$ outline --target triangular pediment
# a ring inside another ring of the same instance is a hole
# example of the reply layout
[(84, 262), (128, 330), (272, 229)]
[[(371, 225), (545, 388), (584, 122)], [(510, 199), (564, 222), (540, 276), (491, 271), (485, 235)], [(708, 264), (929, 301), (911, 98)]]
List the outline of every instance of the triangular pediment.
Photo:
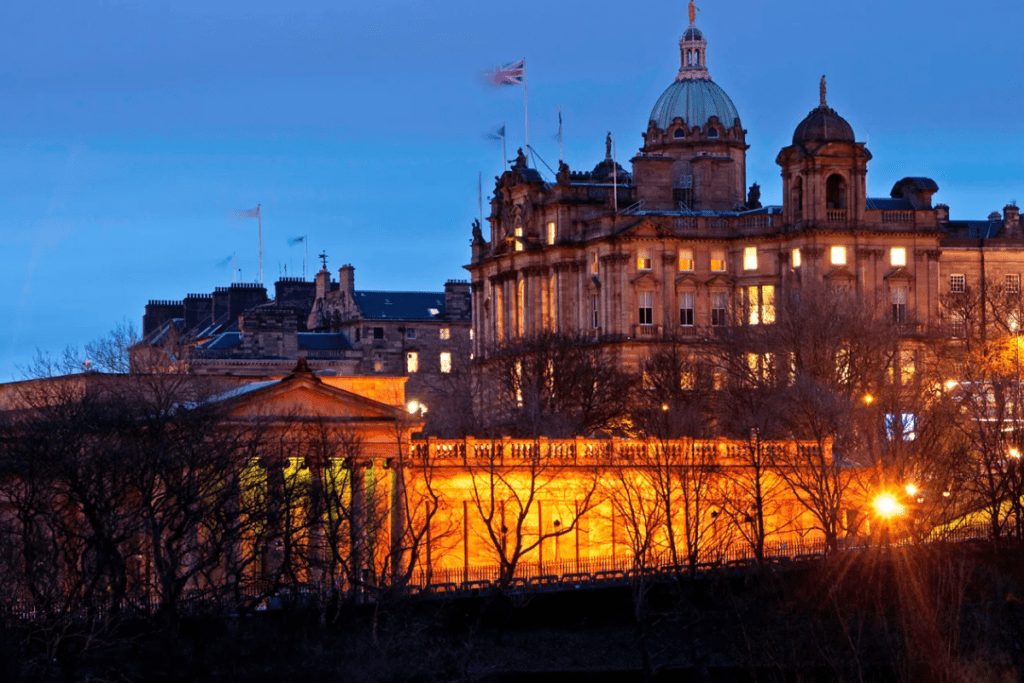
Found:
[(733, 280), (726, 275), (722, 274), (718, 274), (705, 281), (705, 285), (710, 286), (721, 285), (730, 286), (733, 284)]
[(660, 287), (661, 285), (660, 281), (656, 278), (650, 270), (646, 270), (641, 272), (631, 280), (631, 283), (636, 284), (646, 284)]
[(229, 405), (229, 413), (232, 418), (319, 418), (333, 420), (349, 420), (363, 422), (393, 422), (407, 420), (409, 416), (405, 411), (336, 387), (325, 384), (311, 374), (299, 376), (293, 374), (280, 381), (243, 387), (220, 398)]
[(824, 275), (826, 280), (847, 280), (852, 281), (856, 280), (856, 275), (844, 266), (838, 266)]
[(891, 281), (913, 282), (916, 278), (903, 266), (899, 266), (884, 276), (884, 279)]
[(658, 225), (657, 223), (648, 219), (645, 219), (623, 229), (618, 235), (625, 237), (658, 239), (675, 236), (674, 234)]
[(675, 285), (690, 285), (695, 287), (700, 284), (700, 281), (693, 272), (687, 272), (680, 275), (675, 279)]

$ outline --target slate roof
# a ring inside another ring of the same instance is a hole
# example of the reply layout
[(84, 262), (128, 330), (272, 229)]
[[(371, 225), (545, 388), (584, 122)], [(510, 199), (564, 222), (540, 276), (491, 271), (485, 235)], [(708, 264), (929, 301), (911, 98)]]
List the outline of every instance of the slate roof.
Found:
[(297, 335), (298, 346), (300, 350), (351, 350), (352, 346), (346, 336), (341, 333), (334, 333), (300, 332)]
[(913, 204), (909, 200), (901, 198), (869, 198), (866, 199), (866, 209), (871, 210), (902, 211), (910, 211), (914, 210)]
[(998, 237), (1002, 231), (1003, 227), (1003, 220), (997, 220), (993, 221), (985, 220), (967, 220), (965, 221), (949, 221), (944, 225), (948, 237), (966, 239), (987, 239)]
[(445, 310), (445, 294), (441, 292), (396, 292), (362, 291), (354, 291), (353, 301), (357, 304), (365, 320), (435, 320), (443, 317)]

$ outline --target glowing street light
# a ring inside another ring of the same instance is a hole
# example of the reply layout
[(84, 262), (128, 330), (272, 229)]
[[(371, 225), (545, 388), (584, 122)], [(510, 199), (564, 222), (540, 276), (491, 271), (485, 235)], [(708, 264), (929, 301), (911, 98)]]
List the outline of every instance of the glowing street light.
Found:
[(876, 497), (873, 502), (875, 509), (879, 516), (886, 519), (902, 515), (904, 511), (903, 505), (899, 503), (895, 496), (889, 493), (883, 493)]
[(1019, 449), (1015, 447), (1010, 447), (1008, 453), (1010, 457), (1019, 460), (1021, 457), (1021, 453)]
[(917, 486), (913, 483), (909, 483), (905, 486), (905, 490), (908, 496), (912, 498), (917, 494), (919, 490)]
[(874, 397), (870, 394), (866, 394), (863, 398), (863, 400), (866, 405), (870, 405), (874, 400)]

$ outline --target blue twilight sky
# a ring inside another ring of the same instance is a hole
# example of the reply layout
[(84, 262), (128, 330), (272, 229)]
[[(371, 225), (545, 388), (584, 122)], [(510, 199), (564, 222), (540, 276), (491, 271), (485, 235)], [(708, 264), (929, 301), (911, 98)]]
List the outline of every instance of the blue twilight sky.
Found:
[[(510, 159), (523, 139), (523, 88), (489, 89), (479, 74), (501, 62), (527, 58), (532, 145), (551, 166), (558, 164), (557, 109), (563, 107), (565, 159), (573, 169), (588, 169), (603, 158), (605, 131), (612, 131), (623, 164), (639, 147), (652, 105), (678, 70), (678, 39), (687, 24), (685, 1), (550, 0), (413, 2), (408, 0), (271, 2), (93, 0), (85, 1), (0, 3), (0, 381), (15, 377), (37, 348), (51, 352), (98, 337), (126, 318), (139, 325), (147, 299), (175, 299), (231, 282), (231, 266), (218, 265), (235, 254), (243, 281), (258, 276), (256, 222), (233, 219), (230, 212), (263, 204), (265, 282), (302, 271), (302, 247), (288, 247), (288, 238), (308, 234), (310, 257), (326, 249), (331, 270), (351, 261), (359, 289), (440, 290), (445, 279), (466, 277), (471, 221), (477, 214), (477, 175), (483, 172), (485, 200), (501, 167), (501, 145), (483, 136), (506, 121)], [(967, 3), (944, 0), (700, 0), (698, 22), (708, 40), (711, 77), (730, 94), (748, 131), (747, 183), (760, 182), (765, 204), (781, 201), (776, 155), (817, 100), (820, 74), (828, 74), (828, 103), (847, 119), (874, 155), (868, 174), (869, 195), (886, 197), (893, 183), (907, 174), (934, 177), (953, 218), (981, 218), (1024, 195), (1024, 54), (1019, 41), (1024, 5), (1018, 0)]]

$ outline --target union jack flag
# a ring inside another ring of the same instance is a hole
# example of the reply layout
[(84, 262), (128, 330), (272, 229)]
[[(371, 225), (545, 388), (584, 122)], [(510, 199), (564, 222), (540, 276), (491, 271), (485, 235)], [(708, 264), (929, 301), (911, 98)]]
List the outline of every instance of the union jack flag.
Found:
[(502, 65), (492, 73), (492, 83), (495, 85), (519, 85), (523, 83), (523, 79), (525, 67), (525, 58), (518, 61)]

